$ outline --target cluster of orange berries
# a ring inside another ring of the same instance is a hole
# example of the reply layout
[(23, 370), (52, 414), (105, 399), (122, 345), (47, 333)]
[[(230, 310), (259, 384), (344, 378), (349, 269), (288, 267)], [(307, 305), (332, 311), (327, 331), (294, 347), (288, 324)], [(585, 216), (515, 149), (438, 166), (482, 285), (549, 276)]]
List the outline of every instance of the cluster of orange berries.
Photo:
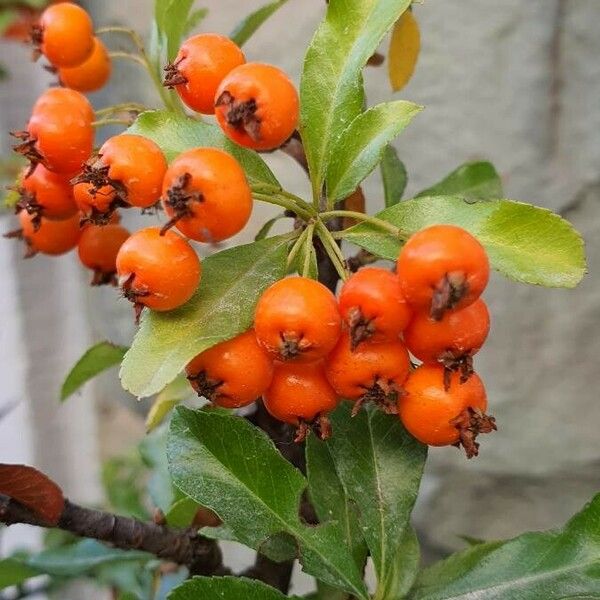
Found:
[(176, 90), (182, 101), (192, 110), (205, 114), (214, 114), (224, 133), (231, 139), (240, 145), (257, 150), (271, 150), (284, 144), (296, 129), (299, 116), (299, 101), (297, 91), (287, 75), (275, 66), (259, 63), (247, 63), (242, 50), (229, 38), (216, 34), (200, 34), (190, 38), (183, 43), (174, 61), (166, 67), (165, 86)]
[(75, 4), (68, 2), (61, 2), (49, 6), (42, 14), (38, 22), (33, 25), (31, 32), (31, 39), (34, 45), (34, 56), (43, 55), (50, 63), (50, 69), (57, 73), (61, 85), (83, 92), (90, 92), (100, 89), (109, 79), (111, 72), (111, 61), (105, 45), (95, 36), (92, 20), (87, 12)]
[[(362, 268), (342, 286), (338, 300), (323, 284), (304, 277), (291, 277), (278, 281), (264, 292), (256, 307), (253, 329), (209, 349), (192, 360), (186, 367), (187, 377), (198, 394), (225, 408), (246, 406), (262, 396), (267, 410), (277, 419), (298, 426), (296, 441), (303, 440), (311, 427), (324, 438), (330, 435), (328, 415), (342, 398), (354, 402), (354, 416), (364, 402), (373, 402), (387, 413), (398, 414), (407, 430), (422, 442), (433, 446), (462, 445), (469, 458), (478, 454), (477, 434), (495, 430), (495, 420), (485, 414), (487, 404), (484, 386), (472, 367), (472, 356), (482, 347), (489, 330), (489, 315), (485, 303), (479, 298), (490, 276), (487, 255), (477, 240), (464, 230), (451, 226), (432, 226), (412, 236), (399, 254), (396, 274), (381, 268)], [(408, 352), (423, 363), (414, 369)]]

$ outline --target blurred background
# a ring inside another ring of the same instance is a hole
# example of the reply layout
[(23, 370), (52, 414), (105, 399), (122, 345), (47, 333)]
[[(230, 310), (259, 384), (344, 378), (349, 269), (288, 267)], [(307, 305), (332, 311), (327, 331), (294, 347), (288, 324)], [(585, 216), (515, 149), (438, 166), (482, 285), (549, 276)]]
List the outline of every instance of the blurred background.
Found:
[[(487, 386), (491, 411), (497, 418), (500, 432), (483, 440), (480, 458), (467, 462), (457, 450), (433, 450), (414, 520), (428, 561), (464, 545), (461, 535), (487, 539), (510, 537), (524, 530), (558, 527), (600, 489), (600, 404), (598, 397), (600, 346), (600, 285), (593, 275), (600, 259), (600, 60), (600, 2), (596, 0), (430, 0), (413, 8), (421, 28), (422, 50), (414, 78), (398, 96), (427, 106), (394, 144), (409, 171), (408, 195), (436, 182), (460, 164), (473, 159), (489, 159), (501, 173), (507, 197), (533, 203), (561, 213), (585, 235), (590, 274), (576, 290), (550, 290), (521, 286), (495, 275), (486, 296), (493, 318), (492, 334), (475, 363)], [(0, 462), (32, 464), (52, 476), (73, 500), (90, 505), (103, 503), (100, 469), (104, 460), (131, 450), (144, 435), (144, 417), (150, 401), (139, 403), (120, 389), (116, 371), (105, 374), (62, 405), (58, 402), (60, 385), (71, 366), (92, 343), (105, 339), (128, 345), (134, 332), (131, 309), (114, 289), (89, 288), (89, 277), (73, 253), (57, 260), (40, 256), (24, 262), (20, 245), (0, 240)], [(282, 67), (298, 82), (304, 51), (325, 9), (322, 0), (290, 0), (244, 47), (248, 60), (267, 61)], [(0, 41), (1, 62), (7, 73), (0, 83), (0, 131), (22, 129), (35, 99), (53, 78), (30, 60), (30, 49), (5, 40)], [(116, 63), (110, 85), (91, 97), (97, 108), (129, 100), (159, 106), (151, 84), (137, 65)], [(152, 0), (98, 0), (85, 3), (97, 25), (128, 25), (148, 36), (152, 12)], [(265, 0), (202, 0), (210, 12), (200, 29), (228, 34), (242, 17), (263, 4)], [(287, 156), (269, 155), (265, 157), (282, 184), (298, 194), (306, 194), (309, 187), (301, 170)], [(385, 68), (369, 68), (365, 75), (369, 104), (391, 98)], [(0, 552), (40, 542), (39, 532), (20, 526), (1, 533)], [(378, 172), (367, 180), (365, 190), (371, 212), (384, 206)], [(251, 241), (271, 209), (257, 205), (252, 222), (233, 242)], [(225, 561), (238, 568), (251, 556), (231, 546)], [(3, 133), (0, 143), (2, 164), (10, 158), (11, 139)], [(1, 212), (0, 232), (16, 228), (13, 215)], [(126, 50), (126, 40), (106, 38), (113, 50)], [(124, 214), (124, 225), (137, 226), (142, 218)], [(304, 580), (297, 578), (295, 591), (303, 591)], [(93, 597), (89, 591), (82, 595), (73, 591), (72, 598)], [(102, 130), (103, 137), (117, 131)]]

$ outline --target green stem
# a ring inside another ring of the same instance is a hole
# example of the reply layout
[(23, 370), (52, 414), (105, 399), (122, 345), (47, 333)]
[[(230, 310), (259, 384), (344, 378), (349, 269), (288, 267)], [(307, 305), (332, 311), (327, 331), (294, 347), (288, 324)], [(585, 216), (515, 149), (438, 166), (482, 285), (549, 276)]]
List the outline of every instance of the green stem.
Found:
[(128, 119), (108, 118), (104, 119), (97, 120), (92, 122), (92, 126), (96, 128), (109, 125), (123, 125), (128, 126), (132, 125), (132, 120)]
[(125, 52), (118, 51), (114, 51), (109, 53), (110, 58), (115, 59), (122, 59), (130, 61), (135, 63), (141, 66), (145, 69), (147, 68), (147, 64), (142, 57), (136, 54)]
[(306, 230), (307, 234), (304, 244), (306, 247), (304, 261), (302, 268), (302, 277), (309, 277), (310, 267), (310, 261), (313, 249), (313, 240), (315, 228), (315, 222), (309, 224)]
[(138, 103), (129, 102), (127, 103), (123, 103), (117, 104), (100, 109), (95, 112), (96, 116), (100, 117), (106, 115), (115, 114), (121, 112), (133, 112), (140, 113), (148, 110), (148, 107), (142, 104)]
[(287, 263), (288, 269), (292, 264), (298, 254), (304, 243), (308, 234), (308, 228), (305, 228), (300, 234), (294, 243), (288, 255), (287, 259)]
[(320, 214), (320, 219), (327, 220), (334, 218), (351, 218), (365, 222), (388, 232), (394, 236), (400, 238), (406, 238), (407, 236), (397, 227), (379, 218), (367, 215), (363, 213), (355, 211), (341, 210), (332, 210)]
[(316, 226), (319, 237), (336, 270), (342, 281), (346, 281), (349, 276), (345, 264), (345, 259), (340, 249), (331, 233), (323, 223), (321, 220), (316, 220)]
[(269, 194), (253, 191), (252, 194), (255, 199), (260, 201), (279, 206), (291, 211), (298, 216), (308, 221), (313, 216), (307, 209), (300, 205), (297, 201), (290, 198), (286, 195), (282, 195), (280, 191), (275, 194)]

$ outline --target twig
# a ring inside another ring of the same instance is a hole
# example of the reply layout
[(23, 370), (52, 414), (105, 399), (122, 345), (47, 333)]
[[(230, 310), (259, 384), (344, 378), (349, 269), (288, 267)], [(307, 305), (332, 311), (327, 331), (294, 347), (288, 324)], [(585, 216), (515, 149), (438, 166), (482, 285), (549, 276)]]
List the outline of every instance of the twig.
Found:
[(187, 566), (192, 575), (207, 575), (224, 572), (221, 552), (216, 542), (201, 536), (193, 529), (174, 529), (153, 523), (149, 523), (97, 510), (85, 508), (66, 500), (63, 512), (56, 526), (50, 525), (33, 512), (6, 496), (0, 494), (0, 522), (10, 525), (20, 523), (49, 528), (55, 527), (79, 536), (107, 542), (116, 547), (127, 550), (134, 549), (150, 553), (161, 559)]

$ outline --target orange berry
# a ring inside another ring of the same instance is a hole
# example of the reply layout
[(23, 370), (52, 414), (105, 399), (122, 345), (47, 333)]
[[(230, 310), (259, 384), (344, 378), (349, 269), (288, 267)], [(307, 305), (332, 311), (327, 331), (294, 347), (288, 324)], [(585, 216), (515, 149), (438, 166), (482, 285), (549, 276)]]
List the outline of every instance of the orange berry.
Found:
[(118, 252), (125, 241), (129, 238), (130, 234), (128, 230), (117, 224), (103, 226), (89, 225), (82, 229), (78, 245), (78, 255), (83, 265), (94, 271), (92, 285), (112, 284), (116, 286), (116, 260)]
[(107, 50), (105, 46), (98, 38), (94, 38), (94, 48), (92, 54), (82, 63), (73, 67), (63, 67), (58, 70), (58, 76), (61, 84), (69, 88), (83, 92), (92, 92), (101, 89), (106, 83), (110, 76), (112, 68), (111, 61)]
[(196, 148), (180, 154), (169, 167), (163, 181), (163, 206), (170, 221), (166, 228), (174, 225), (186, 236), (200, 242), (218, 242), (226, 239), (241, 231), (250, 218), (253, 205), (251, 191), (242, 167), (229, 153), (213, 148)]
[(285, 73), (276, 67), (259, 63), (246, 63), (232, 70), (223, 80), (216, 93), (215, 100), (215, 115), (225, 134), (240, 145), (258, 150), (270, 150), (278, 147), (287, 141), (297, 127), (299, 115), (299, 101), (298, 94), (293, 84)]
[(253, 330), (249, 330), (231, 339), (214, 346), (196, 356), (186, 367), (187, 378), (198, 394), (219, 406), (227, 408), (238, 408), (250, 404), (261, 397), (270, 384), (273, 376), (273, 361), (258, 344)]
[(240, 48), (230, 39), (221, 35), (208, 33), (196, 35), (186, 40), (182, 45), (174, 61), (165, 67), (166, 77), (163, 85), (176, 90), (183, 102), (191, 109), (204, 114), (213, 114), (215, 95), (220, 84), (226, 75), (236, 67), (245, 63), (245, 57)]

